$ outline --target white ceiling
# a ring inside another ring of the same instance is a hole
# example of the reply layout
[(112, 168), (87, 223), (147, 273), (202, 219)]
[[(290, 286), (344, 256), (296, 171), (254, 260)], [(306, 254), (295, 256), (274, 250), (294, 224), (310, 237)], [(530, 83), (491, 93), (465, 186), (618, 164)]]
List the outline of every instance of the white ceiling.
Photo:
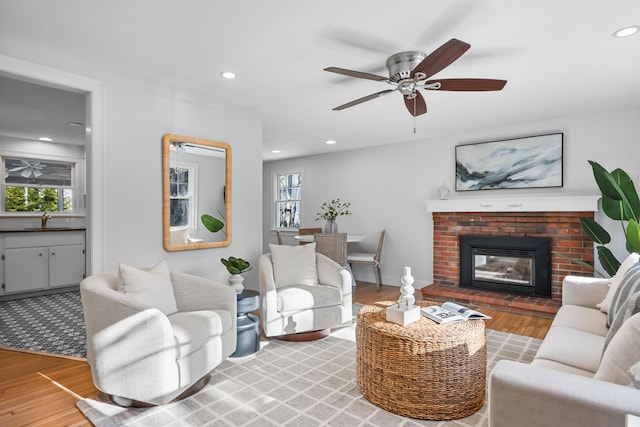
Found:
[[(263, 116), (264, 139), (263, 158), (269, 160), (442, 136), (473, 130), (603, 110), (640, 106), (640, 34), (619, 40), (610, 36), (615, 30), (628, 25), (640, 25), (640, 2), (634, 0), (607, 2), (600, 0), (540, 0), (524, 2), (509, 0), (406, 0), (398, 3), (376, 0), (272, 0), (268, 1), (248, 0), (115, 0), (105, 1), (67, 0), (0, 0), (0, 47), (14, 40), (42, 45), (61, 53), (144, 77), (213, 99), (258, 110)], [(328, 65), (385, 75), (384, 63), (391, 54), (408, 49), (429, 53), (453, 37), (472, 44), (467, 53), (434, 77), (467, 77), (508, 79), (506, 87), (501, 92), (423, 92), (429, 112), (413, 121), (398, 92), (340, 111), (332, 111), (332, 107), (390, 87), (386, 83), (345, 77), (323, 71)], [(230, 82), (219, 77), (222, 70), (232, 70), (239, 76)], [(338, 143), (330, 147), (323, 142), (334, 138)], [(282, 149), (282, 154), (272, 154), (272, 149)]]

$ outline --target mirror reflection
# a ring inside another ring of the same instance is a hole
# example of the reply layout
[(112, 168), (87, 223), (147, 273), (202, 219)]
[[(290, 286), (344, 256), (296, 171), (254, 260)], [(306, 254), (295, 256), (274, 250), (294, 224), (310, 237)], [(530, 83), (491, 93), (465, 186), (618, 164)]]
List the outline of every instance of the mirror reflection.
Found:
[(188, 250), (228, 246), (231, 241), (231, 181), (230, 174), (231, 154), (230, 146), (225, 143), (171, 134), (163, 136), (163, 241), (165, 250), (170, 251)]

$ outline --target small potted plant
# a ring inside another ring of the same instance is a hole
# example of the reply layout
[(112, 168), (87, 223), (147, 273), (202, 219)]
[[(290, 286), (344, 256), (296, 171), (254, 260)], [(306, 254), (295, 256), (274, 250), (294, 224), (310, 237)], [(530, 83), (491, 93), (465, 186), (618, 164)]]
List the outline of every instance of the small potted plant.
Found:
[(244, 279), (241, 274), (252, 269), (252, 267), (249, 262), (241, 258), (231, 256), (227, 259), (221, 257), (221, 263), (225, 266), (227, 270), (231, 275), (229, 279), (229, 284), (235, 289), (237, 293), (241, 293), (244, 288), (243, 284)]

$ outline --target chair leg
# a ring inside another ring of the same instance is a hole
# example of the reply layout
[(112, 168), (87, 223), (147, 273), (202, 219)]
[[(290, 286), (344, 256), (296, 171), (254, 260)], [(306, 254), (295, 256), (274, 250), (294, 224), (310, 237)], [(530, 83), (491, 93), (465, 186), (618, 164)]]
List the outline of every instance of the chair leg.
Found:
[(376, 290), (378, 291), (380, 290), (381, 280), (381, 272), (379, 263), (374, 265), (374, 270), (376, 281)]

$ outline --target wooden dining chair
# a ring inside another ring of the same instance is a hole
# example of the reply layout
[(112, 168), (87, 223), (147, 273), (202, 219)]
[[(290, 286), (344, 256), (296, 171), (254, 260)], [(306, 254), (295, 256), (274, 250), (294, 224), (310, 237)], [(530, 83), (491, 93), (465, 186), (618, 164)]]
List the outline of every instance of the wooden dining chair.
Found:
[(276, 234), (278, 245), (282, 245), (283, 243), (282, 244), (282, 239), (280, 231), (276, 231)]
[(357, 252), (348, 254), (347, 259), (350, 266), (357, 265), (373, 265), (376, 283), (376, 289), (380, 291), (381, 279), (381, 252), (386, 230), (382, 230), (379, 240), (377, 249), (375, 253), (365, 253)]
[(324, 255), (335, 261), (342, 266), (347, 266), (347, 233), (316, 233), (314, 236), (314, 240), (316, 244), (316, 252)]
[[(301, 228), (298, 230), (298, 234), (301, 235), (312, 235), (316, 234), (321, 233), (323, 232), (322, 228), (316, 227), (318, 228)], [(304, 245), (309, 243), (311, 242), (307, 242), (299, 241), (299, 245)]]

